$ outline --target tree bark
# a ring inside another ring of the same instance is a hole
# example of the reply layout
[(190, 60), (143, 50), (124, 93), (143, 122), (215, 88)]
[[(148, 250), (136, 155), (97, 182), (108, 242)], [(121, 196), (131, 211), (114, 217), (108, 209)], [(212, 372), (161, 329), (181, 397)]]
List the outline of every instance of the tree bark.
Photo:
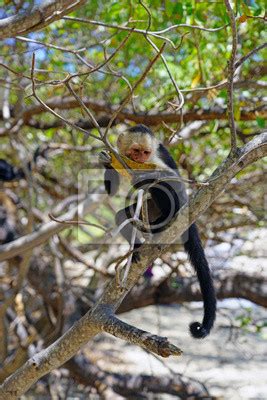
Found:
[(45, 27), (55, 21), (60, 19), (85, 3), (85, 0), (63, 0), (59, 1), (55, 0), (46, 0), (39, 3), (39, 5), (31, 8), (30, 7), (23, 13), (17, 14), (13, 16), (5, 18), (0, 21), (0, 39), (11, 38), (16, 36), (21, 35), (41, 29)]

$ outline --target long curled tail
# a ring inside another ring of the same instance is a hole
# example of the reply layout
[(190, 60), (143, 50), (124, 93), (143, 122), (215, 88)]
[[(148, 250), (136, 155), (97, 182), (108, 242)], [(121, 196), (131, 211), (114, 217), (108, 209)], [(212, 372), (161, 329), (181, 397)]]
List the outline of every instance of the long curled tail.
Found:
[(212, 328), (216, 317), (216, 299), (215, 292), (212, 279), (209, 268), (198, 232), (196, 225), (193, 223), (187, 232), (188, 237), (186, 242), (184, 243), (184, 247), (189, 256), (190, 261), (192, 265), (196, 271), (200, 286), (204, 304), (204, 315), (203, 319), (202, 324), (198, 322), (193, 322), (190, 326), (190, 331), (192, 336), (199, 339), (207, 336)]

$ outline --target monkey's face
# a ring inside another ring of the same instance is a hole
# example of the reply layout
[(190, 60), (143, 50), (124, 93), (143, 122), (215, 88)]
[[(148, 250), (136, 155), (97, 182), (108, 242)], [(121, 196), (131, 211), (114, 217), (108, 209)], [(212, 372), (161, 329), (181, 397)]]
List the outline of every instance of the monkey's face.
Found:
[(149, 161), (151, 154), (151, 148), (137, 144), (133, 144), (126, 152), (126, 156), (132, 160), (139, 163), (144, 163)]
[(125, 155), (133, 161), (138, 163), (142, 163), (151, 162), (156, 151), (157, 145), (154, 138), (151, 135), (138, 132), (127, 132), (122, 134), (118, 137), (117, 146), (119, 150), (120, 154)]

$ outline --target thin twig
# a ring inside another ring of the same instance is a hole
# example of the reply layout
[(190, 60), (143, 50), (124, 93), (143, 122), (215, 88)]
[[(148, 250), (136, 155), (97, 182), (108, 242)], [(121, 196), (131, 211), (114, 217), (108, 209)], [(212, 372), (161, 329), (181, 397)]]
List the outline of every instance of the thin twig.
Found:
[(65, 84), (68, 89), (86, 113), (94, 126), (98, 131), (101, 138), (102, 136), (102, 134), (101, 129), (98, 123), (90, 109), (86, 106), (82, 99), (76, 94), (71, 85), (69, 81), (66, 81)]
[(96, 267), (91, 263), (88, 260), (78, 249), (73, 246), (66, 240), (60, 237), (59, 238), (60, 244), (63, 246), (66, 252), (78, 261), (84, 264), (87, 268), (92, 269), (92, 270), (105, 276), (113, 277), (114, 275), (109, 272), (103, 268)]
[(149, 63), (145, 70), (141, 76), (135, 83), (132, 88), (132, 92), (130, 91), (122, 102), (118, 109), (114, 112), (105, 131), (104, 136), (105, 138), (113, 122), (122, 109), (123, 109), (128, 102), (134, 91), (140, 84), (145, 78), (151, 69), (154, 64), (161, 55), (165, 47), (166, 43), (164, 43), (161, 47), (159, 51), (156, 55)]
[[(182, 108), (184, 104), (184, 97), (179, 88), (169, 68), (166, 60), (163, 54), (160, 54), (161, 58), (169, 76), (172, 83), (174, 87), (179, 101), (179, 105), (175, 107), (176, 109), (176, 111), (180, 111), (180, 120), (177, 127), (176, 132), (181, 128), (183, 121), (183, 117)], [(159, 50), (155, 43), (147, 36), (145, 36), (146, 39), (154, 49), (155, 50), (158, 52), (159, 52)]]
[(50, 219), (54, 221), (62, 224), (77, 225), (85, 225), (93, 227), (95, 227), (104, 231), (105, 232), (107, 232), (107, 229), (101, 225), (92, 223), (82, 220), (62, 220), (58, 219), (51, 214), (49, 213), (48, 215)]
[(102, 140), (99, 137), (84, 129), (64, 118), (59, 114), (49, 107), (37, 94), (36, 90), (34, 74), (35, 64), (35, 53), (33, 53), (32, 58), (31, 78), (32, 84), (32, 96), (48, 111), (65, 123), (75, 129), (82, 132), (91, 137), (98, 140)]
[[(98, 71), (111, 61), (115, 56), (124, 46), (130, 37), (133, 31), (133, 29), (131, 29), (131, 30), (129, 33), (123, 40), (111, 55), (107, 58), (102, 63), (95, 67), (87, 63), (86, 65), (90, 66), (91, 70), (83, 73), (78, 73), (70, 75), (69, 77), (64, 80), (67, 81), (68, 81), (76, 77), (78, 77), (86, 75), (91, 74)], [(75, 54), (78, 59), (84, 63), (86, 63), (86, 62), (79, 54)]]
[(235, 122), (234, 116), (233, 93), (233, 84), (235, 68), (235, 62), (237, 46), (237, 32), (236, 25), (235, 16), (230, 4), (230, 0), (224, 0), (230, 20), (230, 24), (232, 33), (232, 49), (230, 58), (228, 61), (228, 83), (227, 90), (228, 94), (227, 105), (228, 117), (231, 134), (231, 152), (235, 152), (237, 147), (237, 142)]
[(267, 42), (264, 43), (258, 46), (252, 50), (244, 56), (237, 61), (234, 66), (235, 68), (236, 69), (250, 57), (259, 51), (267, 47)]
[(144, 4), (142, 0), (139, 0), (139, 2), (141, 5), (145, 10), (148, 15), (148, 24), (146, 30), (146, 32), (148, 32), (151, 26), (152, 16), (150, 11), (148, 7)]
[[(83, 52), (87, 49), (86, 48), (82, 48), (77, 50), (67, 49), (67, 48), (55, 45), (42, 42), (38, 40), (27, 38), (20, 36), (16, 36), (16, 39), (20, 41), (32, 43), (39, 44), (42, 46), (49, 48), (51, 48), (65, 52), (68, 52), (76, 55), (78, 53)], [(35, 49), (34, 51), (36, 51)], [(50, 70), (49, 72), (51, 72)]]
[[(147, 33), (148, 35), (156, 37), (165, 41), (166, 41), (166, 38), (159, 35), (168, 32), (172, 30), (176, 30), (181, 28), (185, 28), (201, 30), (208, 32), (216, 32), (226, 28), (228, 24), (225, 25), (217, 28), (206, 28), (202, 26), (186, 24), (176, 24), (162, 30), (158, 31), (148, 31), (141, 29), (135, 28), (134, 27), (133, 32), (142, 34), (146, 34)], [(103, 21), (96, 21), (88, 19), (65, 16), (63, 19), (68, 20), (81, 22), (90, 24), (92, 25), (101, 26), (114, 29), (130, 31), (132, 30), (132, 28), (127, 26), (122, 26), (101, 22)]]
[[(145, 193), (143, 189), (138, 190), (137, 202), (134, 215), (134, 220), (139, 220), (139, 217), (141, 212), (143, 200), (144, 193)], [(124, 276), (122, 282), (122, 286), (125, 287), (127, 279), (131, 265), (133, 253), (131, 253), (131, 254), (128, 259), (125, 270)], [(133, 252), (134, 248), (136, 240), (137, 228), (133, 227), (131, 240), (130, 249)]]

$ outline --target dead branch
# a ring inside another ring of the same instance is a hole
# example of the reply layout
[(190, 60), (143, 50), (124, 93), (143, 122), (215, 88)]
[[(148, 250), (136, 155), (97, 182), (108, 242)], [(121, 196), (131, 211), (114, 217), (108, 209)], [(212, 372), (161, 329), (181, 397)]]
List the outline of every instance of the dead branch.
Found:
[(94, 312), (95, 323), (101, 330), (111, 334), (116, 337), (123, 339), (131, 343), (136, 344), (145, 349), (161, 356), (162, 357), (176, 356), (180, 356), (182, 352), (179, 348), (170, 343), (166, 337), (162, 337), (157, 335), (153, 335), (136, 327), (126, 323), (115, 316), (112, 309), (106, 305), (102, 305), (97, 307), (95, 313)]

